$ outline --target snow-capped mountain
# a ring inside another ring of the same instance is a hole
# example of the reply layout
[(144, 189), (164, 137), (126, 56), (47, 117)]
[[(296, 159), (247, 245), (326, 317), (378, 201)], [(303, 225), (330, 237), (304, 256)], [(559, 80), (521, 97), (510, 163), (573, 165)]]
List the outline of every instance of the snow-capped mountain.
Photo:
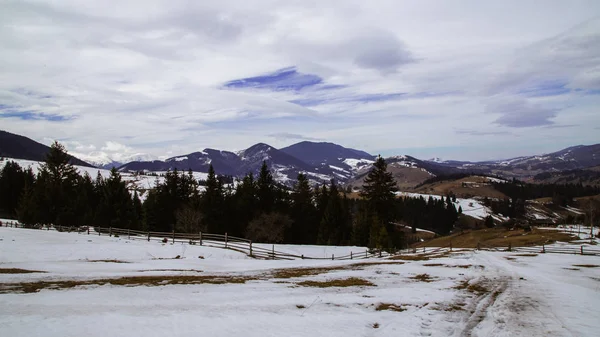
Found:
[(538, 174), (546, 172), (556, 172), (572, 170), (579, 170), (600, 165), (600, 144), (586, 146), (582, 145), (571, 147), (552, 153), (540, 155), (515, 157), (510, 159), (491, 161), (476, 162), (446, 161), (438, 164), (446, 167), (458, 169), (462, 171), (488, 173), (507, 177), (526, 178), (530, 178)]
[[(267, 163), (275, 179), (290, 186), (295, 182), (298, 173), (305, 173), (313, 183), (326, 183), (333, 179), (339, 182), (356, 186), (360, 185), (376, 158), (372, 155), (363, 151), (347, 148), (332, 143), (304, 141), (281, 149), (277, 149), (267, 144), (259, 143), (237, 153), (208, 148), (204, 150), (162, 160), (148, 154), (116, 154), (110, 155), (104, 152), (96, 152), (88, 154), (74, 153), (73, 162), (78, 165), (96, 166), (102, 168), (110, 168), (117, 165), (120, 171), (165, 171), (174, 169), (206, 173), (212, 164), (217, 174), (241, 177), (250, 172), (257, 174), (263, 162)], [(530, 179), (541, 173), (569, 172), (576, 170), (587, 170), (579, 175), (588, 176), (589, 167), (600, 167), (600, 144), (587, 146), (579, 145), (549, 154), (533, 156), (525, 156), (504, 160), (475, 162), (444, 160), (437, 158), (422, 160), (407, 155), (387, 157), (386, 161), (399, 186), (404, 187), (414, 186), (433, 176), (464, 172), (479, 174), (490, 174), (509, 178)], [(0, 156), (23, 159), (42, 161), (49, 148), (28, 138), (6, 132), (0, 130)]]
[(129, 155), (115, 154), (109, 154), (105, 152), (92, 152), (87, 154), (79, 153), (73, 153), (77, 158), (82, 158), (89, 163), (99, 168), (106, 169), (117, 168), (121, 166), (125, 163), (136, 161), (149, 161), (156, 160), (156, 157), (148, 154), (140, 153), (133, 154)]

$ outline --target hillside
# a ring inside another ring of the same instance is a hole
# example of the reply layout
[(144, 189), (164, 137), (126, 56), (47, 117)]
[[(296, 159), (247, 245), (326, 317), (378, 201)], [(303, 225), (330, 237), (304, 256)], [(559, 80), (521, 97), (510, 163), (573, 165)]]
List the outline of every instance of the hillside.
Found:
[[(92, 159), (98, 167), (107, 168), (118, 165), (121, 172), (162, 172), (174, 169), (206, 173), (210, 165), (214, 167), (217, 174), (240, 178), (251, 172), (256, 174), (264, 160), (278, 182), (291, 186), (300, 172), (306, 174), (312, 184), (327, 183), (332, 180), (355, 189), (360, 189), (375, 157), (364, 151), (345, 147), (329, 142), (316, 142), (304, 141), (279, 149), (264, 143), (259, 143), (238, 152), (225, 151), (208, 148), (183, 155), (174, 156), (165, 160), (153, 160), (153, 156), (143, 154), (110, 156), (101, 153), (79, 154), (84, 158)], [(581, 144), (548, 154), (513, 158), (505, 160), (473, 162), (434, 159), (423, 160), (407, 155), (392, 156), (385, 158), (400, 190), (419, 193), (446, 194), (451, 191), (458, 195), (467, 197), (474, 195), (499, 198), (503, 196), (484, 186), (475, 187), (478, 181), (464, 181), (426, 186), (418, 186), (432, 177), (463, 173), (478, 175), (492, 175), (509, 179), (513, 178), (536, 183), (578, 183), (596, 186), (600, 185), (600, 144), (585, 146)], [(0, 156), (39, 161), (43, 159), (49, 148), (28, 138), (6, 132), (0, 130)], [(90, 164), (74, 157), (73, 164), (92, 167)], [(112, 160), (118, 157), (120, 161)]]
[(411, 192), (428, 194), (443, 195), (449, 195), (453, 194), (461, 198), (470, 198), (475, 196), (499, 199), (503, 199), (507, 196), (496, 189), (491, 185), (492, 181), (496, 181), (499, 179), (481, 176), (469, 176), (460, 179), (439, 181), (419, 186), (411, 190)]
[[(49, 152), (50, 148), (29, 138), (0, 130), (0, 157), (12, 158), (36, 161), (44, 161), (47, 153)], [(89, 167), (93, 167), (94, 166), (77, 158), (71, 156), (71, 164)]]

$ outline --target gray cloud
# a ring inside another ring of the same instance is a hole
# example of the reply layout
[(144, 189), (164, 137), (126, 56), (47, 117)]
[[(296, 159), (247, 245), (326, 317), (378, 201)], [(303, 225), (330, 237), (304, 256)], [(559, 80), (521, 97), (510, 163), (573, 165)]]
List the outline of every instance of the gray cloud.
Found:
[(348, 49), (352, 49), (356, 51), (356, 56), (354, 61), (359, 67), (378, 70), (384, 72), (395, 72), (401, 66), (416, 61), (412, 54), (400, 40), (395, 36), (386, 32), (375, 32), (371, 35), (355, 39), (349, 45)]
[(512, 133), (505, 131), (488, 131), (472, 130), (456, 129), (455, 132), (457, 134), (462, 134), (476, 136), (482, 136), (501, 135), (508, 135), (512, 134)]
[(267, 136), (281, 140), (297, 140), (316, 141), (322, 141), (323, 139), (316, 138), (304, 136), (300, 134), (283, 132), (279, 133), (270, 134)]
[(551, 119), (557, 116), (558, 109), (554, 108), (546, 108), (536, 104), (532, 104), (524, 100), (511, 100), (513, 101), (489, 103), (485, 112), (502, 115), (493, 122), (497, 124), (514, 128), (533, 127), (540, 126), (553, 125), (554, 123)]

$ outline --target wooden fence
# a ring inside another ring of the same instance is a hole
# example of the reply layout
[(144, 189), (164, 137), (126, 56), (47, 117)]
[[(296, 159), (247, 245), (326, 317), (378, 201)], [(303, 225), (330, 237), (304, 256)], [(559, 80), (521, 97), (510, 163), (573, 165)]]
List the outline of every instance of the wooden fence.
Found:
[[(121, 237), (134, 240), (156, 241), (166, 243), (179, 243), (234, 250), (254, 258), (261, 259), (269, 259), (290, 260), (299, 259), (322, 260), (350, 260), (389, 256), (388, 254), (380, 251), (370, 251), (350, 252), (350, 254), (338, 256), (332, 253), (331, 257), (318, 257), (294, 254), (280, 251), (275, 249), (275, 245), (271, 245), (271, 248), (265, 248), (266, 244), (257, 244), (248, 239), (230, 236), (226, 232), (224, 235), (199, 232), (194, 234), (186, 233), (141, 231), (111, 227), (85, 226), (78, 227), (68, 226), (50, 226), (46, 227), (37, 227), (34, 229), (45, 230), (55, 230), (61, 232), (76, 232), (83, 235), (107, 235), (111, 237)], [(1, 224), (4, 226), (18, 228), (25, 227), (17, 222), (12, 221)]]
[[(212, 234), (200, 232), (196, 234), (185, 233), (140, 231), (108, 227), (100, 227), (84, 226), (80, 227), (55, 226), (46, 228), (43, 230), (56, 230), (60, 232), (76, 232), (87, 235), (107, 235), (113, 237), (124, 237), (133, 240), (157, 241), (167, 243), (173, 243), (178, 242), (187, 244), (234, 250), (254, 258), (288, 260), (300, 259), (321, 260), (346, 260), (389, 257), (390, 254), (377, 250), (368, 250), (357, 252), (351, 252), (347, 255), (326, 257), (316, 257), (289, 253), (276, 250), (274, 244), (270, 248), (265, 248), (266, 244), (256, 244), (248, 239), (217, 234)], [(543, 246), (521, 247), (496, 247), (478, 243), (477, 250), (531, 253), (544, 253), (571, 254), (595, 256), (600, 256), (600, 249), (596, 249), (589, 246), (569, 247)], [(413, 248), (397, 250), (393, 254), (405, 254), (424, 253), (433, 254), (447, 252), (452, 252), (452, 245), (443, 247)], [(1, 226), (20, 228), (25, 227), (15, 221), (0, 223)], [(44, 229), (40, 227), (36, 229)]]

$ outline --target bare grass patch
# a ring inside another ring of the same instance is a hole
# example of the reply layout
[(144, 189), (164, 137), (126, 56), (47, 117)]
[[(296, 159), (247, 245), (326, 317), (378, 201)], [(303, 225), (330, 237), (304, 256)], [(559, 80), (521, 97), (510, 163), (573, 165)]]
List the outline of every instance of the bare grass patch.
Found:
[(17, 268), (0, 268), (0, 274), (19, 274), (38, 273), (47, 273), (43, 271), (29, 270)]
[(330, 287), (342, 287), (365, 286), (376, 286), (371, 282), (364, 279), (353, 277), (343, 279), (336, 279), (324, 281), (306, 281), (295, 283), (300, 286), (311, 287), (325, 288)]

